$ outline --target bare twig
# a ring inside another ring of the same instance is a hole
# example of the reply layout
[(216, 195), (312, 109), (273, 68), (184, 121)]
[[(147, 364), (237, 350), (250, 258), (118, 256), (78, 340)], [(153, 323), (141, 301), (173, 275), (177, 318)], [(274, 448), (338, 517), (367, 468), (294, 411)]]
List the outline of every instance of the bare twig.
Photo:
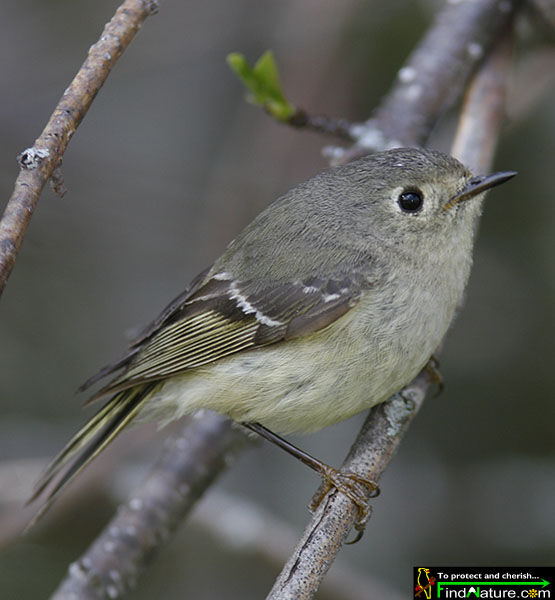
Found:
[(70, 566), (67, 576), (52, 596), (52, 600), (96, 600), (108, 597), (118, 597), (133, 586), (144, 565), (153, 553), (167, 538), (218, 474), (228, 466), (246, 439), (244, 434), (238, 435), (228, 419), (213, 414), (211, 419), (203, 418), (191, 419), (177, 436), (170, 440), (164, 453), (150, 475), (118, 513), (81, 558)]
[(358, 129), (358, 125), (352, 123), (345, 119), (341, 118), (330, 117), (325, 115), (311, 115), (302, 109), (297, 109), (295, 113), (286, 121), (287, 124), (299, 129), (305, 129), (337, 137), (348, 142), (355, 142), (357, 139), (356, 132)]
[(47, 181), (55, 174), (54, 189), (62, 192), (62, 179), (58, 170), (64, 153), (71, 138), (115, 64), (141, 27), (146, 18), (157, 11), (158, 4), (157, 0), (125, 0), (105, 28), (98, 42), (89, 49), (88, 57), (71, 83), (64, 93), (45, 128), (33, 146), (23, 151), (18, 157), (20, 172), (0, 223), (0, 296), (12, 269), (25, 233), (43, 188)]
[[(274, 585), (267, 600), (307, 600), (312, 597), (348, 535), (358, 515), (356, 507), (343, 495), (332, 491), (320, 506)], [(504, 36), (473, 81), (466, 96), (460, 120), (460, 124), (453, 146), (465, 162), (481, 172), (487, 169), (493, 157), (495, 142), (499, 135), (503, 114), (503, 101), (511, 48), (508, 36)], [(372, 409), (343, 466), (349, 471), (373, 480), (378, 480), (394, 453), (411, 421), (423, 402), (431, 381), (425, 370), (400, 392), (383, 404)]]

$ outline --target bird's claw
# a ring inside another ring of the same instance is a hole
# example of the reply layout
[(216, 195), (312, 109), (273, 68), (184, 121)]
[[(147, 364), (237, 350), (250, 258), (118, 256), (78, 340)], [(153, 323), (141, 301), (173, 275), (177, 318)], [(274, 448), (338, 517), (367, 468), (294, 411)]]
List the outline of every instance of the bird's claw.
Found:
[(365, 478), (355, 473), (347, 471), (340, 471), (326, 465), (326, 469), (321, 473), (323, 480), (320, 486), (309, 504), (309, 509), (313, 512), (316, 510), (330, 490), (336, 489), (347, 497), (355, 504), (358, 509), (359, 514), (354, 526), (357, 533), (355, 537), (352, 541), (346, 543), (351, 544), (356, 543), (362, 537), (367, 522), (371, 514), (371, 508), (368, 503), (368, 499), (377, 497), (380, 492), (378, 485), (373, 481)]
[(438, 386), (436, 396), (440, 395), (444, 389), (444, 380), (439, 369), (439, 361), (433, 354), (429, 360), (426, 364), (424, 368), (429, 377), (430, 381)]

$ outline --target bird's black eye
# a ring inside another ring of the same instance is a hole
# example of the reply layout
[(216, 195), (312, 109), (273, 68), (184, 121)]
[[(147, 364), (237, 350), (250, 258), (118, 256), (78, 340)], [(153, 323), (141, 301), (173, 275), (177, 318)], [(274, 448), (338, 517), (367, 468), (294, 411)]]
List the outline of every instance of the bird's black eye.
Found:
[(423, 193), (419, 190), (408, 190), (401, 193), (398, 198), (398, 204), (403, 211), (409, 213), (415, 213), (421, 210), (423, 203)]

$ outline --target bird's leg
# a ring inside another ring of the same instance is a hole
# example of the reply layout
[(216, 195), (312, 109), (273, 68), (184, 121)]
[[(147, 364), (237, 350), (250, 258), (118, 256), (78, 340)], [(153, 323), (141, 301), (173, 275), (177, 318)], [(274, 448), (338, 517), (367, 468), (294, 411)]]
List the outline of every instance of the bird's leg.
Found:
[(438, 387), (436, 395), (437, 397), (444, 389), (444, 380), (439, 370), (439, 362), (435, 355), (432, 355), (426, 364), (424, 369), (428, 375), (430, 380), (432, 384), (437, 384)]
[(349, 498), (357, 507), (359, 511), (359, 517), (355, 524), (355, 528), (359, 533), (354, 541), (358, 541), (362, 535), (363, 530), (370, 515), (370, 508), (368, 504), (368, 498), (373, 498), (379, 495), (379, 486), (373, 481), (362, 477), (352, 472), (343, 472), (327, 465), (266, 428), (258, 423), (241, 423), (247, 428), (275, 444), (317, 472), (323, 479), (322, 483), (309, 504), (309, 509), (314, 512), (330, 490), (334, 487)]

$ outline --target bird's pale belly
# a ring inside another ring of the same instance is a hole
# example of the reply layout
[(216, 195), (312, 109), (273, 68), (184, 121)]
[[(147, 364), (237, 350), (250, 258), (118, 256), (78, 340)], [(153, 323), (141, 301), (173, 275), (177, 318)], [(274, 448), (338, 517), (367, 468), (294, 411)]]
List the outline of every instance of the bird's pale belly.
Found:
[[(385, 330), (376, 335), (375, 327), (352, 335), (351, 325), (357, 317), (355, 309), (324, 332), (297, 340), (244, 352), (169, 379), (149, 401), (141, 417), (149, 420), (155, 418), (163, 423), (202, 408), (207, 408), (226, 414), (237, 422), (259, 422), (268, 428), (281, 433), (314, 431), (343, 420), (386, 399), (414, 377), (426, 363), (444, 333), (426, 336), (429, 344), (422, 344), (422, 335), (413, 339), (404, 335), (399, 323), (391, 324), (396, 333)], [(393, 338), (396, 347), (390, 346)]]

